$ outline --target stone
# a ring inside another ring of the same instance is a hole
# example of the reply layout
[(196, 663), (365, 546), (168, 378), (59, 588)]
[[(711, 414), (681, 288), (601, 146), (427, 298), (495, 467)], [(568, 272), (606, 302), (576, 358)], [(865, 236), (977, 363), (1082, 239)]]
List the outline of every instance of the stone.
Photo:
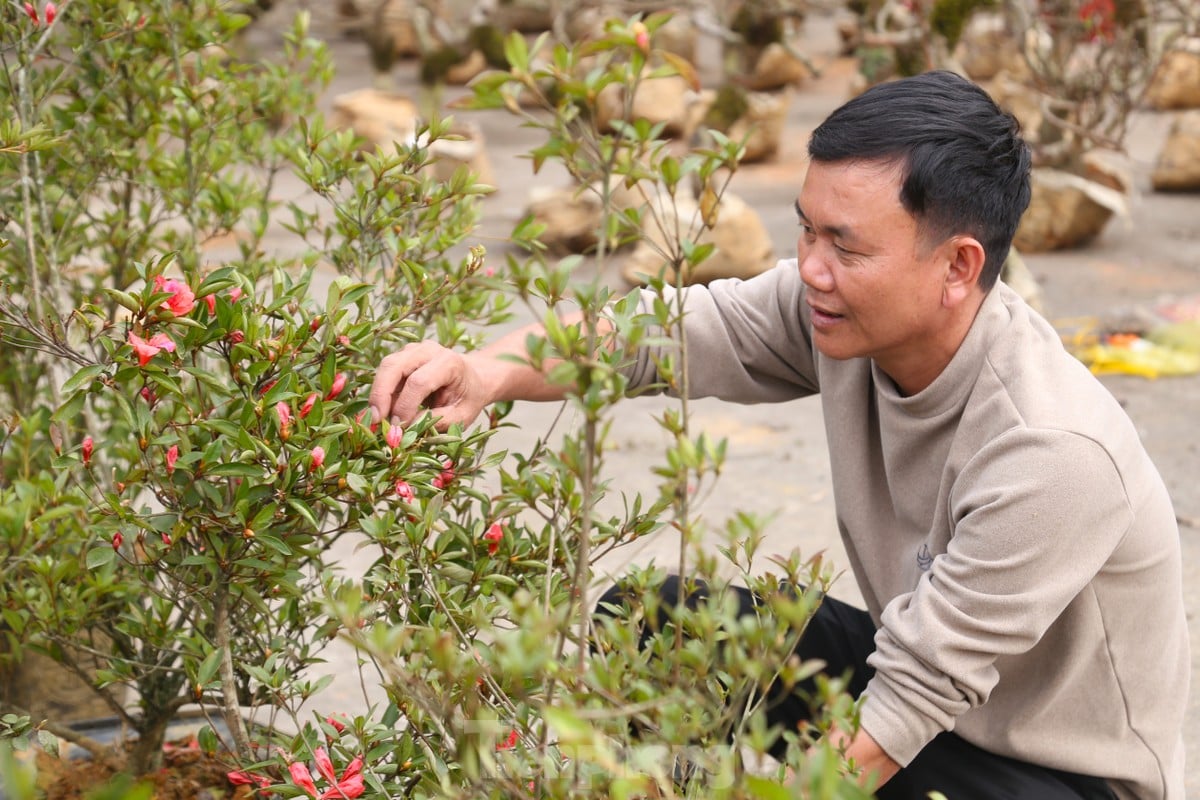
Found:
[(449, 181), (459, 167), (467, 167), (475, 176), (475, 182), (496, 188), (496, 183), (482, 132), (475, 123), (456, 122), (450, 131), (451, 137), (435, 140), (429, 148), (434, 160), (432, 166), (434, 176), (440, 181)]
[(1159, 155), (1151, 177), (1153, 188), (1159, 191), (1200, 191), (1200, 109), (1180, 113), (1173, 123), (1162, 150)]
[(1146, 104), (1151, 108), (1159, 110), (1192, 109), (1200, 108), (1200, 37), (1193, 37), (1177, 43), (1163, 55), (1149, 82), (1144, 96)]
[(1082, 245), (1097, 236), (1114, 214), (1128, 215), (1128, 203), (1121, 193), (1075, 174), (1049, 168), (1035, 168), (1031, 173), (1032, 195), (1030, 204), (1018, 227), (1013, 244), (1021, 252), (1043, 252)]
[(741, 163), (752, 163), (771, 159), (778, 154), (786, 125), (788, 111), (792, 98), (791, 89), (777, 92), (750, 92), (746, 93), (747, 110), (728, 130), (727, 135), (736, 142), (745, 139), (745, 152)]
[[(769, 235), (758, 214), (739, 197), (727, 192), (720, 199), (716, 224), (712, 230), (704, 230), (696, 239), (698, 243), (713, 243), (716, 248), (712, 255), (684, 277), (684, 284), (705, 284), (720, 278), (750, 278), (771, 268), (775, 263), (774, 249)], [(699, 205), (689, 197), (678, 197), (674, 207), (662, 195), (656, 204), (670, 212), (658, 218), (666, 220), (672, 236), (664, 236), (662, 229), (647, 214), (645, 235), (622, 265), (622, 275), (630, 284), (645, 284), (647, 277), (662, 273), (666, 282), (675, 282), (674, 271), (667, 266), (661, 254), (668, 241), (672, 241), (676, 222), (680, 231), (692, 230), (699, 218)]]
[(550, 30), (554, 23), (554, 4), (547, 0), (498, 0), (490, 11), (489, 22), (502, 30), (529, 33), (536, 33)]
[(1010, 113), (1018, 120), (1023, 136), (1032, 143), (1037, 143), (1044, 120), (1044, 116), (1037, 91), (1023, 83), (1018, 76), (1013, 75), (1006, 71), (1001, 71), (990, 81), (981, 85), (1001, 108)]
[(765, 47), (755, 63), (753, 71), (745, 80), (746, 87), (756, 91), (769, 91), (797, 85), (810, 76), (810, 70), (800, 58), (780, 42), (772, 42)]
[(369, 152), (380, 146), (388, 147), (397, 142), (408, 144), (415, 141), (419, 118), (417, 105), (405, 96), (376, 89), (361, 89), (337, 96), (333, 102), (333, 109), (329, 119), (329, 127), (341, 130), (351, 130), (365, 140), (361, 149)]
[(1024, 260), (1015, 248), (1011, 248), (1001, 270), (1001, 280), (1016, 292), (1029, 305), (1040, 314), (1045, 314), (1045, 309), (1041, 287), (1026, 264)]
[(1002, 71), (1010, 73), (1027, 71), (1016, 38), (1010, 30), (1003, 12), (980, 12), (976, 11), (969, 19), (955, 48), (955, 58), (969, 77), (977, 82), (991, 80)]
[[(693, 91), (685, 79), (677, 75), (643, 79), (638, 83), (632, 104), (631, 119), (644, 119), (653, 124), (664, 124), (664, 136), (686, 138), (691, 135), (693, 122), (695, 118), (694, 109), (701, 97), (698, 92)], [(597, 99), (597, 124), (602, 130), (608, 128), (614, 120), (624, 117), (626, 87), (611, 83), (601, 91)]]
[(488, 68), (486, 58), (483, 52), (478, 50), (472, 50), (463, 61), (450, 67), (443, 78), (448, 85), (464, 86)]
[(1130, 195), (1134, 187), (1133, 167), (1127, 154), (1114, 150), (1096, 148), (1085, 152), (1081, 158), (1083, 175), (1087, 179), (1117, 191), (1126, 196)]
[(585, 187), (576, 186), (567, 188), (535, 187), (531, 190), (530, 200), (523, 215), (532, 217), (534, 222), (544, 226), (544, 231), (538, 238), (553, 254), (560, 255), (588, 252), (596, 247), (602, 216), (601, 200), (597, 193)]

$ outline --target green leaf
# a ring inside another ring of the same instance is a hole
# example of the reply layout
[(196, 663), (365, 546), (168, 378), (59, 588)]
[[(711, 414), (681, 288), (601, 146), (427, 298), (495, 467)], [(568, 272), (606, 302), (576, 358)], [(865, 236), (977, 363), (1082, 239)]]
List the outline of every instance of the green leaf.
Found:
[(294, 510), (312, 526), (314, 530), (318, 530), (319, 526), (312, 510), (304, 501), (298, 498), (288, 498), (288, 505)]
[(201, 663), (197, 671), (196, 682), (198, 685), (203, 686), (209, 683), (216, 677), (223, 653), (223, 649), (214, 649)]
[(93, 570), (98, 569), (111, 563), (115, 560), (116, 553), (110, 545), (98, 545), (90, 549), (87, 554), (85, 559), (85, 563), (88, 568)]
[(262, 478), (264, 471), (260, 465), (233, 462), (214, 465), (206, 470), (207, 474), (220, 477)]
[(53, 757), (59, 757), (59, 739), (53, 734), (48, 731), (43, 729), (38, 731), (38, 741), (41, 748)]
[(88, 384), (98, 375), (103, 371), (104, 365), (95, 364), (85, 367), (81, 369), (72, 376), (61, 386), (61, 394), (69, 394), (74, 392)]

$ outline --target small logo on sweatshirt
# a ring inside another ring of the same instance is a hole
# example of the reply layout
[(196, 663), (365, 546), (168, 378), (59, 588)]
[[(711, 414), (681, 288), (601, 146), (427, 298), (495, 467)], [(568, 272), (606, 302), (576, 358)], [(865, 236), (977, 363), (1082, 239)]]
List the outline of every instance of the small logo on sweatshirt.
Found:
[(927, 544), (923, 544), (919, 549), (916, 555), (917, 565), (922, 572), (929, 570), (933, 563), (934, 559)]

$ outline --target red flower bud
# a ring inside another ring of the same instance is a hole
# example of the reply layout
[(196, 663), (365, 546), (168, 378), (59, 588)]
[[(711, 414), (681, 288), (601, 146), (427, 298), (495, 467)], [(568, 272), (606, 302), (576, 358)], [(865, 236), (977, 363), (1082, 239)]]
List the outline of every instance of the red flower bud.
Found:
[(328, 400), (333, 400), (343, 391), (347, 379), (345, 373), (338, 373), (335, 375), (329, 391), (324, 399)]
[(312, 410), (318, 398), (318, 394), (313, 391), (305, 400), (302, 404), (299, 410), (299, 417), (302, 419), (306, 417)]
[(172, 475), (175, 469), (175, 466), (179, 456), (179, 449), (177, 445), (171, 445), (166, 452), (165, 459), (167, 474)]
[(310, 455), (311, 459), (311, 464), (310, 471), (314, 471), (318, 469), (323, 465), (325, 458), (325, 452), (323, 448), (319, 446), (316, 446), (312, 448)]
[(275, 409), (278, 419), (280, 427), (285, 428), (290, 425), (292, 418), (290, 407), (286, 401), (280, 401), (275, 404)]
[(495, 555), (499, 548), (499, 544), (503, 538), (503, 529), (500, 523), (493, 523), (481, 537), (488, 542), (487, 549), (489, 555)]
[(516, 745), (519, 739), (518, 732), (513, 728), (505, 740), (496, 745), (496, 750), (500, 751), (504, 750), (513, 749)]
[(243, 342), (245, 338), (244, 332), (240, 330), (234, 330), (229, 333), (227, 337), (229, 342), (232, 344), (239, 344)]
[(216, 300), (215, 295), (209, 294), (202, 298), (202, 299), (206, 306), (210, 315), (215, 317), (216, 305)]
[(112, 539), (112, 546), (115, 552), (119, 550), (123, 542), (123, 536), (120, 532), (116, 532)]
[(56, 17), (57, 12), (56, 5), (52, 2), (47, 2), (45, 9), (45, 14), (46, 24), (49, 25), (53, 23)]
[(317, 316), (312, 319), (309, 326), (310, 332), (316, 332), (319, 328), (322, 322), (322, 316)]
[(81, 452), (84, 466), (88, 466), (90, 463), (94, 448), (94, 443), (93, 438), (89, 435), (83, 439), (81, 447)]
[(414, 502), (414, 494), (410, 485), (405, 480), (397, 480), (395, 486), (395, 493), (404, 501), (410, 503)]
[(399, 447), (402, 442), (403, 436), (403, 429), (398, 425), (390, 425), (385, 436), (385, 441), (390, 448), (395, 449)]
[(38, 13), (34, 5), (29, 2), (24, 2), (23, 7), (25, 12), (36, 26), (40, 23)]

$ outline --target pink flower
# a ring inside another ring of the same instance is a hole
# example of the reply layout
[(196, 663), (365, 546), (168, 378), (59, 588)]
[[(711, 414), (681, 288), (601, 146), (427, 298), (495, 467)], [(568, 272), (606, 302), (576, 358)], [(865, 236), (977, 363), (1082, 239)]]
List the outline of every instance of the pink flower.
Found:
[(344, 347), (349, 347), (351, 343), (349, 337), (343, 334), (338, 336), (336, 340), (338, 344)]
[(185, 282), (173, 279), (167, 279), (158, 274), (154, 279), (154, 287), (156, 292), (166, 292), (171, 295), (159, 306), (171, 311), (175, 316), (182, 316), (191, 312), (195, 306), (195, 296), (192, 290)]
[(49, 25), (53, 23), (56, 17), (57, 11), (55, 3), (51, 2), (47, 2), (45, 9), (45, 16), (46, 24)]
[(314, 446), (310, 452), (311, 462), (310, 472), (318, 469), (323, 465), (325, 458), (325, 452), (323, 448), (319, 446)]
[(263, 776), (253, 775), (243, 771), (230, 771), (226, 776), (230, 783), (234, 785), (256, 785), (263, 789), (270, 785), (270, 780)]
[(37, 11), (34, 5), (29, 2), (25, 2), (23, 6), (25, 12), (36, 26), (40, 23)]
[(442, 471), (432, 481), (433, 488), (444, 489), (452, 483), (456, 477), (456, 473), (453, 467), (453, 463), (448, 458), (444, 463)]
[(88, 466), (90, 463), (94, 448), (94, 443), (93, 438), (89, 435), (84, 438), (81, 445), (81, 453), (84, 466)]
[(330, 783), (334, 785), (337, 781), (333, 765), (324, 747), (319, 747), (315, 749), (313, 754), (318, 773)]
[(482, 538), (488, 542), (487, 549), (489, 555), (495, 555), (499, 549), (499, 545), (503, 538), (503, 529), (499, 522), (492, 524), (483, 535)]
[(227, 336), (228, 341), (232, 344), (239, 344), (243, 342), (245, 338), (244, 332), (240, 330), (235, 330), (230, 332)]
[(288, 765), (289, 772), (294, 783), (299, 787), (310, 794), (314, 798), (318, 797), (318, 793), (310, 772), (308, 768), (304, 763), (294, 762)]
[(123, 536), (120, 532), (116, 532), (113, 536), (111, 544), (114, 551), (119, 551), (120, 548), (123, 542)]
[(516, 729), (512, 729), (506, 739), (502, 742), (497, 743), (496, 748), (497, 751), (512, 749), (515, 747), (519, 739), (518, 733)]
[(650, 39), (648, 30), (643, 22), (637, 21), (630, 27), (634, 34), (634, 38), (636, 46), (644, 53), (648, 53), (650, 48)]
[(235, 303), (238, 301), (243, 294), (243, 290), (239, 287), (232, 287), (228, 293), (230, 302)]
[(404, 501), (410, 503), (414, 502), (414, 494), (410, 485), (405, 480), (397, 480), (395, 486), (395, 493)]
[(315, 392), (309, 395), (302, 404), (299, 410), (299, 417), (302, 419), (306, 417), (312, 410), (318, 398), (318, 394)]
[(278, 401), (275, 406), (275, 410), (278, 418), (279, 424), (281, 428), (286, 428), (290, 425), (292, 418), (290, 407), (286, 401)]
[(128, 335), (128, 341), (138, 358), (139, 366), (144, 366), (156, 355), (161, 351), (173, 352), (175, 348), (174, 342), (165, 334), (156, 334), (147, 341), (131, 332)]
[(313, 754), (320, 774), (332, 786), (319, 794), (307, 765), (295, 762), (289, 765), (289, 772), (295, 784), (318, 800), (330, 800), (345, 798), (352, 800), (362, 795), (365, 788), (361, 770), (363, 761), (361, 756), (355, 757), (343, 772), (341, 778), (335, 781), (335, 775), (332, 764), (324, 748), (318, 748)]
[(345, 373), (338, 372), (334, 377), (330, 389), (324, 400), (333, 400), (343, 391), (347, 379)]
[(403, 429), (398, 425), (390, 425), (385, 435), (385, 439), (386, 443), (390, 448), (395, 449), (399, 447), (402, 442), (403, 436)]
[(216, 299), (214, 294), (210, 294), (202, 298), (203, 301), (207, 307), (210, 316), (215, 316), (216, 306)]
[(173, 474), (179, 455), (179, 450), (177, 445), (171, 445), (166, 452), (165, 458), (167, 474), (169, 475)]

